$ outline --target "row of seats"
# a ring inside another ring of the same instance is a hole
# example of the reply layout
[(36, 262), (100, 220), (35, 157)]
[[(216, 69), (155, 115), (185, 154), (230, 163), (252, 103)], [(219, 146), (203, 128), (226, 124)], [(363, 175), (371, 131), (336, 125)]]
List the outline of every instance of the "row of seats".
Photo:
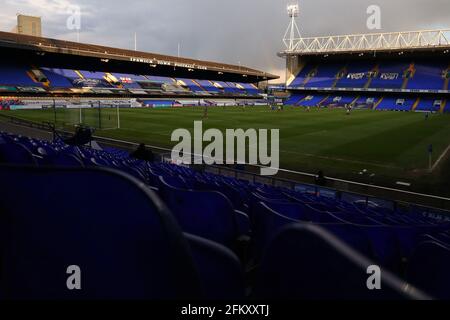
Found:
[(152, 89), (158, 88), (162, 91), (179, 92), (191, 92), (195, 94), (221, 94), (244, 95), (258, 95), (260, 92), (256, 87), (250, 84), (235, 83), (218, 81), (215, 86), (212, 81), (202, 80), (180, 79), (148, 75), (138, 75), (118, 73), (108, 73), (96, 71), (79, 70), (51, 68), (40, 68), (44, 82), (40, 82), (30, 77), (26, 66), (12, 66), (0, 65), (0, 85), (11, 86), (20, 86), (47, 87), (54, 89), (67, 89), (77, 87), (84, 87), (110, 89), (117, 89), (119, 88), (132, 90), (139, 89), (148, 89), (149, 82), (158, 86)]
[(434, 90), (448, 90), (448, 80), (450, 77), (450, 62), (447, 60), (441, 60), (437, 59), (432, 61), (421, 59), (414, 61), (406, 59), (395, 61), (384, 60), (384, 61), (371, 60), (343, 62), (323, 61), (319, 62), (315, 61), (311, 61), (306, 64), (288, 87), (295, 88), (363, 88), (386, 89)]
[[(4, 212), (0, 219), (2, 255), (2, 278), (8, 281), (0, 283), (0, 297), (5, 298), (173, 298), (199, 297), (215, 299), (252, 297), (257, 298), (358, 298), (363, 299), (392, 298), (450, 298), (449, 281), (446, 271), (450, 264), (450, 226), (446, 219), (431, 217), (426, 209), (396, 209), (345, 201), (328, 194), (314, 194), (273, 187), (198, 171), (166, 163), (149, 163), (131, 158), (123, 151), (114, 149), (96, 150), (85, 147), (70, 147), (59, 141), (50, 142), (2, 133), (0, 137), (0, 162), (22, 166), (0, 166), (0, 206)], [(67, 266), (75, 264), (86, 270), (86, 289), (79, 292), (67, 291), (64, 286)], [(382, 290), (367, 290), (367, 267), (377, 265), (383, 269)], [(26, 270), (31, 270), (38, 276), (22, 277)]]
[(283, 103), (287, 105), (309, 107), (314, 107), (318, 106), (322, 107), (335, 106), (342, 106), (350, 104), (359, 107), (363, 107), (381, 110), (410, 111), (449, 112), (446, 100), (441, 99), (410, 97), (406, 98), (394, 97), (359, 96), (346, 94), (341, 95), (333, 94), (335, 95), (313, 94), (307, 95), (294, 93)]

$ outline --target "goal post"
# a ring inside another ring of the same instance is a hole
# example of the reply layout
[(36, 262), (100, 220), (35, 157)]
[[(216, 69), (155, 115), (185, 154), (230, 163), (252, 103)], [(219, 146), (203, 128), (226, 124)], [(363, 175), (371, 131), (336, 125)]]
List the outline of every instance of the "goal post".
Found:
[[(120, 128), (120, 108), (126, 106), (125, 104), (111, 103), (107, 103), (96, 101), (95, 102), (83, 103), (73, 103), (55, 104), (52, 106), (52, 115), (50, 121), (54, 123), (56, 128), (63, 129), (69, 129), (79, 125), (91, 127), (97, 130), (111, 130)], [(47, 106), (48, 109), (51, 106)]]

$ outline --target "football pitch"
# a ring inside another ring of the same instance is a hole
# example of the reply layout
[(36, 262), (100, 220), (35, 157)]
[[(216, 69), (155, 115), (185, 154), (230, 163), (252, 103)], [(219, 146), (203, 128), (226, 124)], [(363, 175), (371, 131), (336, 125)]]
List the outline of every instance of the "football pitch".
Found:
[[(428, 119), (421, 113), (362, 110), (354, 110), (351, 115), (346, 115), (343, 109), (330, 110), (313, 108), (309, 113), (303, 108), (287, 107), (282, 111), (273, 111), (266, 107), (209, 107), (207, 119), (203, 119), (204, 108), (196, 107), (162, 109), (120, 109), (121, 128), (113, 130), (98, 130), (95, 134), (106, 137), (142, 143), (171, 149), (176, 143), (170, 141), (172, 131), (178, 128), (186, 128), (193, 133), (193, 121), (202, 120), (204, 129), (217, 128), (223, 132), (227, 129), (280, 129), (280, 168), (313, 173), (322, 170), (328, 175), (346, 179), (362, 180), (361, 172), (366, 169), (364, 176), (373, 175), (374, 181), (409, 181), (436, 182), (442, 178), (443, 168), (450, 168), (446, 152), (450, 144), (450, 115), (442, 114), (433, 114)], [(36, 121), (52, 121), (54, 114), (52, 110), (9, 111), (9, 115)], [(113, 122), (116, 116), (116, 111), (112, 109), (103, 109), (103, 118)], [(428, 148), (431, 143), (433, 147), (432, 159), (433, 173), (429, 172), (429, 157)], [(95, 110), (90, 110), (92, 118), (98, 117)], [(64, 112), (79, 112), (76, 110), (67, 110)]]

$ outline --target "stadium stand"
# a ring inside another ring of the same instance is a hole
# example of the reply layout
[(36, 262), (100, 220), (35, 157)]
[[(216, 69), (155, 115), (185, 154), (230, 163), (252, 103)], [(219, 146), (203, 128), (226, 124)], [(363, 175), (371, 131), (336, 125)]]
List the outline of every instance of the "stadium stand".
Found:
[(328, 96), (322, 95), (311, 95), (307, 96), (302, 100), (298, 104), (302, 106), (308, 107), (309, 106), (317, 106), (323, 101), (328, 98)]
[(141, 86), (139, 85), (139, 81), (145, 81), (146, 79), (145, 77), (138, 75), (128, 74), (118, 73), (114, 73), (112, 74), (123, 87), (129, 89), (141, 89)]
[(428, 89), (431, 90), (444, 90), (444, 79), (442, 75), (444, 71), (448, 65), (448, 63), (439, 61), (435, 61), (431, 62), (427, 61), (420, 61), (415, 64), (415, 71), (413, 76), (408, 82), (407, 89), (420, 90)]
[(370, 88), (386, 89), (384, 88), (395, 88), (399, 89), (402, 87), (404, 79), (403, 75), (408, 66), (406, 63), (401, 62), (381, 61), (378, 66), (376, 73), (371, 82)]
[(178, 81), (181, 81), (181, 84), (188, 88), (193, 92), (205, 92), (205, 90), (196, 83), (195, 80), (190, 79), (186, 79), (182, 78), (184, 79), (178, 79)]
[(166, 77), (157, 76), (149, 75), (145, 75), (145, 79), (146, 78), (151, 81), (161, 83), (165, 83), (170, 84), (174, 83), (174, 79)]
[(343, 67), (341, 63), (332, 64), (328, 62), (327, 64), (323, 64), (318, 67), (316, 72), (313, 77), (310, 77), (309, 81), (305, 85), (305, 87), (309, 87), (328, 88), (333, 86), (337, 78), (336, 77), (339, 72)]
[(377, 105), (376, 109), (379, 110), (386, 110), (407, 111), (411, 111), (414, 105), (417, 100), (417, 98), (404, 99), (403, 98), (393, 97), (386, 97)]
[(96, 72), (80, 70), (79, 73), (84, 77), (82, 78), (91, 79), (104, 80), (105, 76), (105, 73), (101, 72)]
[(416, 109), (418, 111), (432, 111), (436, 112), (440, 111), (440, 107), (441, 103), (436, 103), (439, 102), (435, 99), (429, 98), (421, 98), (419, 102)]
[[(229, 95), (243, 95), (254, 96), (260, 94), (260, 90), (250, 84), (241, 84), (224, 82), (222, 81), (216, 82), (217, 87), (210, 81), (205, 80), (179, 79), (178, 82), (171, 78), (148, 75), (136, 75), (117, 73), (112, 73), (112, 77), (108, 78), (106, 73), (80, 70), (56, 69), (42, 68), (42, 72), (47, 77), (49, 88), (56, 88), (91, 87), (101, 88), (122, 87), (126, 89), (150, 89), (149, 84), (156, 84), (151, 90), (158, 90), (162, 92), (173, 92), (177, 93), (184, 92), (191, 92), (194, 94), (217, 94), (221, 93)], [(23, 86), (36, 85), (30, 77), (26, 81), (19, 77), (16, 83), (5, 80), (5, 85), (18, 85)], [(10, 79), (7, 73), (4, 79)], [(11, 72), (17, 72), (16, 69)], [(243, 88), (239, 89), (238, 85)]]
[(221, 81), (218, 81), (217, 84), (223, 88), (225, 94), (226, 93), (232, 94), (236, 95), (239, 95), (245, 93), (245, 91), (243, 91), (237, 87), (238, 86), (234, 83), (230, 83)]
[(344, 106), (344, 105), (352, 103), (356, 98), (355, 96), (349, 95), (330, 95), (326, 100), (322, 102), (323, 105), (328, 106)]
[(17, 65), (12, 63), (8, 63), (2, 62), (0, 65), (0, 85), (6, 85), (29, 86), (40, 86), (40, 84), (33, 81), (31, 77), (27, 73), (29, 68), (23, 65)]
[(72, 82), (68, 80), (66, 76), (64, 76), (60, 73), (52, 69), (46, 68), (42, 68), (42, 71), (47, 78), (50, 86), (54, 88), (69, 88), (73, 87)]
[(344, 88), (363, 88), (367, 84), (368, 80), (368, 71), (373, 69), (373, 67), (370, 63), (353, 61), (346, 65), (345, 70), (342, 74), (335, 87)]
[(396, 105), (397, 98), (393, 97), (389, 97), (387, 98), (383, 98), (383, 99), (376, 107), (377, 110), (393, 110)]
[[(12, 86), (13, 90), (15, 86), (28, 87), (44, 86), (50, 90), (57, 89), (86, 88), (111, 89), (112, 88), (130, 90), (127, 94), (133, 94), (133, 90), (150, 90), (146, 93), (158, 94), (185, 94), (202, 95), (247, 96), (252, 97), (259, 96), (260, 90), (255, 86), (251, 84), (234, 83), (221, 81), (213, 82), (206, 80), (182, 79), (176, 80), (172, 78), (152, 75), (138, 75), (119, 73), (108, 73), (97, 71), (45, 68), (35, 69), (41, 72), (45, 77), (45, 81), (35, 82), (28, 73), (30, 69), (23, 66), (17, 67), (8, 66), (10, 67), (0, 66), (0, 85)], [(101, 91), (104, 93), (113, 93), (113, 91)]]
[(303, 67), (302, 69), (290, 85), (290, 87), (304, 87), (311, 74), (315, 72), (316, 68), (316, 66), (310, 63)]
[(261, 92), (260, 91), (255, 85), (246, 83), (238, 83), (238, 85), (242, 87), (248, 94), (253, 95), (257, 95)]
[[(284, 105), (299, 105), (300, 100), (302, 106), (322, 106), (351, 104), (362, 107), (373, 108), (377, 110), (448, 112), (448, 107), (440, 95), (435, 98), (423, 97), (416, 92), (425, 93), (440, 93), (448, 89), (449, 82), (446, 78), (448, 67), (448, 61), (441, 58), (432, 60), (423, 58), (411, 58), (350, 60), (349, 62), (333, 62), (326, 59), (307, 61), (287, 88), (291, 92), (291, 96), (284, 101)], [(305, 91), (312, 88), (327, 88), (330, 92), (328, 97), (313, 90)], [(390, 97), (382, 93), (382, 92), (405, 92), (404, 96)], [(361, 95), (362, 91), (377, 91), (370, 94), (371, 102), (366, 101), (369, 95), (365, 92)], [(303, 89), (301, 93), (297, 89)]]
[(285, 105), (298, 105), (298, 102), (299, 104), (301, 100), (305, 98), (305, 95), (297, 94), (293, 94), (285, 101)]
[(74, 70), (66, 69), (58, 69), (44, 68), (43, 70), (57, 74), (65, 78), (71, 79), (75, 79), (80, 78), (80, 75), (75, 72)]
[[(213, 299), (252, 297), (256, 298), (409, 299), (445, 298), (449, 296), (448, 278), (444, 272), (450, 267), (450, 222), (432, 209), (412, 206), (403, 208), (384, 206), (381, 200), (377, 204), (357, 201), (358, 195), (344, 196), (325, 188), (321, 192), (277, 187), (221, 176), (168, 163), (150, 163), (130, 158), (126, 152), (112, 148), (103, 150), (68, 146), (59, 140), (51, 142), (1, 132), (0, 140), (0, 188), (2, 192), (0, 226), (1, 268), (0, 299), (38, 298), (43, 299), (162, 298), (171, 299), (202, 296)], [(64, 291), (58, 281), (65, 283), (65, 269), (74, 263), (74, 255), (89, 271), (90, 285), (80, 292)], [(371, 291), (366, 289), (367, 267), (375, 264), (383, 267), (382, 290)], [(256, 270), (256, 282), (244, 276), (248, 267)], [(111, 288), (110, 278), (117, 279)], [(31, 266), (37, 272), (27, 273)]]
[(220, 93), (221, 91), (219, 88), (215, 87), (211, 81), (207, 80), (197, 80), (197, 82), (202, 88), (211, 93)]

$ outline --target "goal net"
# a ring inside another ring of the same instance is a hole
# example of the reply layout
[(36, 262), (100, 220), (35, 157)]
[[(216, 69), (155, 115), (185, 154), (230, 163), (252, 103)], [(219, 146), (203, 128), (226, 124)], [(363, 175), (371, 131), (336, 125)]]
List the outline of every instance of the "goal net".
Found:
[(99, 130), (111, 130), (120, 128), (120, 108), (124, 106), (118, 104), (92, 103), (94, 104), (87, 103), (82, 104), (72, 104), (56, 105), (52, 107), (53, 119), (49, 119), (55, 124), (56, 129), (69, 129), (79, 125), (87, 126)]

